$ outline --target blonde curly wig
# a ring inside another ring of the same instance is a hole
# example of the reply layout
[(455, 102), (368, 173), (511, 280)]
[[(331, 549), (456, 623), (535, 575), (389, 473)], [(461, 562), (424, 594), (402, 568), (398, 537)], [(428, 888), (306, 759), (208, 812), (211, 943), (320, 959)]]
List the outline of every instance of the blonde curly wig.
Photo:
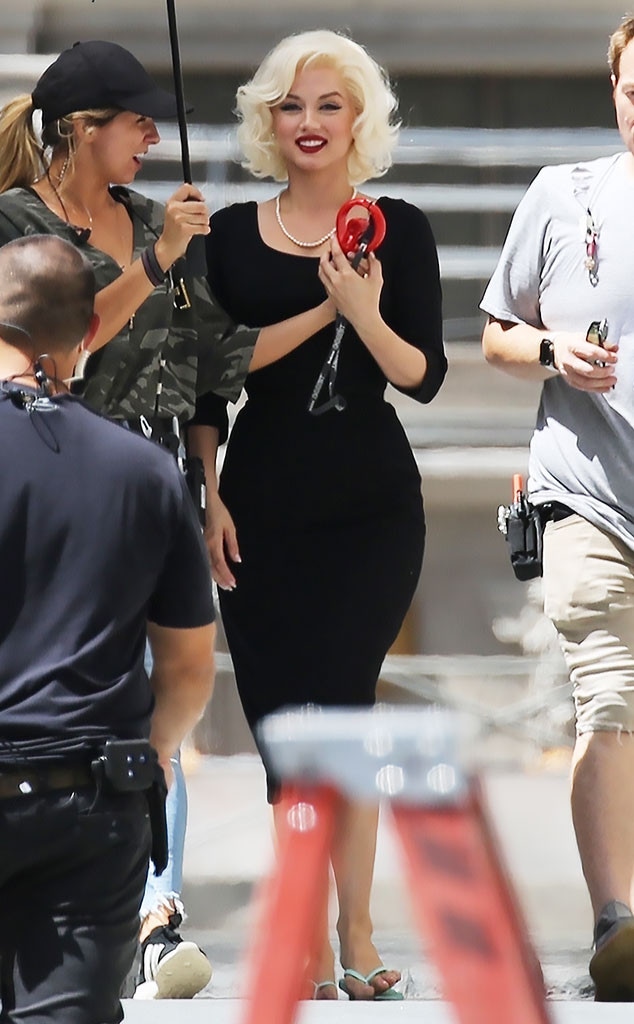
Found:
[(256, 177), (271, 177), (277, 181), (287, 181), (287, 170), (272, 133), (272, 109), (285, 99), (298, 73), (308, 67), (326, 67), (335, 69), (341, 76), (357, 114), (353, 127), (353, 142), (348, 161), (349, 182), (355, 186), (384, 174), (391, 167), (393, 150), (397, 140), (399, 124), (394, 118), (397, 102), (386, 73), (360, 44), (341, 34), (328, 30), (314, 30), (286, 37), (266, 56), (250, 81), (240, 87), (237, 92), (238, 139), (244, 158), (241, 164)]

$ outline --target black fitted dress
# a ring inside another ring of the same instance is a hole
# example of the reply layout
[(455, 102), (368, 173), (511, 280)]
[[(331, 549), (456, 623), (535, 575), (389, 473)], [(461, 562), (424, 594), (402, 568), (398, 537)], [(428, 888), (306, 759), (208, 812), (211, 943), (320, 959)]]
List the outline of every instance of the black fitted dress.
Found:
[[(263, 716), (283, 706), (306, 704), (366, 706), (374, 704), (376, 682), (384, 656), (397, 635), (416, 588), (423, 556), (425, 527), (420, 478), (409, 443), (392, 405), (384, 400), (386, 377), (351, 327), (346, 330), (340, 354), (336, 390), (346, 398), (346, 409), (315, 416), (306, 411), (310, 396), (333, 339), (332, 324), (278, 361), (250, 374), (245, 385), (249, 400), (239, 413), (230, 436), (220, 480), (220, 493), (236, 525), (242, 563), (232, 567), (238, 584), (233, 592), (220, 591), (222, 616), (243, 707), (252, 729)], [(264, 245), (259, 234), (255, 202), (232, 206), (214, 214), (207, 246), (210, 285), (215, 297), (236, 322), (261, 327), (284, 320), (321, 303), (326, 295), (317, 275), (319, 258), (286, 254)], [(383, 267), (382, 316), (397, 334), (425, 352), (429, 367), (422, 386), (409, 394), (422, 403), (433, 399), (447, 371), (442, 339), (441, 296), (436, 248), (428, 220), (418, 209), (400, 200), (379, 199), (387, 224), (386, 238), (377, 253)]]

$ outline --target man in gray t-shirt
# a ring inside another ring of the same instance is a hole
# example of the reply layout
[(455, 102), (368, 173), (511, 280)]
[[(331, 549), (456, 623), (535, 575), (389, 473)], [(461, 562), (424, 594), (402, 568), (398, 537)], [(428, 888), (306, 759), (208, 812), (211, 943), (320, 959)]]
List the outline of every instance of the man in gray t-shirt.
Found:
[[(482, 342), (487, 361), (518, 377), (545, 381), (530, 450), (529, 491), (532, 501), (544, 507), (544, 605), (557, 630), (572, 682), (576, 708), (577, 738), (573, 762), (572, 811), (581, 860), (595, 915), (595, 953), (589, 965), (598, 1001), (634, 1001), (634, 742), (634, 244), (634, 18), (626, 18), (610, 40), (609, 55), (617, 120), (626, 152), (588, 163), (545, 168), (538, 174), (515, 213), (501, 257), (481, 304), (488, 316)], [(601, 324), (603, 341), (591, 325)]]

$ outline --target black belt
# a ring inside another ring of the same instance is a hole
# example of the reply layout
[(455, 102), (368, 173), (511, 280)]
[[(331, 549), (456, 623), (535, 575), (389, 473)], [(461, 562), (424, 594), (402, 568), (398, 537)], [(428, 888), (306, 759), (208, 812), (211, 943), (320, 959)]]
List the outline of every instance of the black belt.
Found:
[(41, 794), (59, 790), (72, 789), (94, 785), (95, 781), (89, 765), (83, 764), (79, 765), (35, 768), (31, 767), (15, 768), (8, 770), (0, 770), (0, 799)]
[(556, 501), (543, 504), (539, 507), (540, 517), (543, 523), (551, 521), (556, 522), (563, 520), (574, 514), (574, 511), (562, 503)]

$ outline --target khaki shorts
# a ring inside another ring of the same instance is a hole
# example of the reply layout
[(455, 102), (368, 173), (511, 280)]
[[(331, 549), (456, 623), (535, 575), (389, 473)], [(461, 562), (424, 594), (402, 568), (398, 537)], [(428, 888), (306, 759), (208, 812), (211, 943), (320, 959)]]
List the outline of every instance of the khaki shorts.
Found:
[(573, 686), (578, 734), (596, 731), (634, 731), (634, 554), (620, 541), (589, 523), (579, 515), (574, 514), (560, 521), (546, 523), (544, 534), (544, 611), (555, 625)]

